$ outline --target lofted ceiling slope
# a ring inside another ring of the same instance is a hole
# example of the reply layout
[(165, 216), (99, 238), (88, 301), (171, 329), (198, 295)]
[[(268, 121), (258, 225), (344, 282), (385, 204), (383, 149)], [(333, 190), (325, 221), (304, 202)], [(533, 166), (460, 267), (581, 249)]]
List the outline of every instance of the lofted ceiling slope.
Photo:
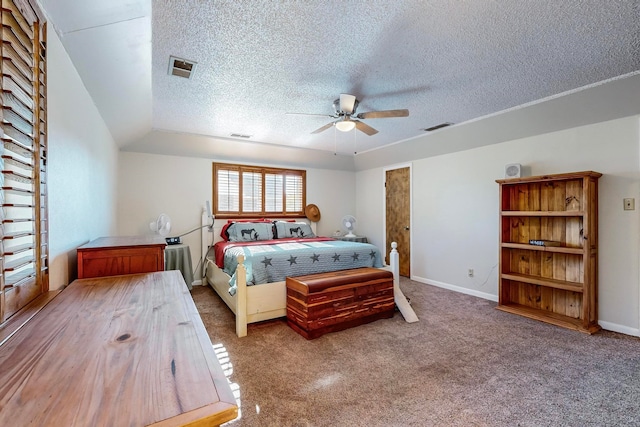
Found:
[[(424, 129), (447, 121), (457, 125), (431, 134), (441, 134), (496, 114), (625, 76), (634, 77), (640, 69), (640, 0), (567, 0), (563, 1), (495, 0), (469, 0), (323, 1), (305, 2), (260, 0), (222, 1), (123, 0), (110, 2), (95, 0), (40, 0), (118, 144), (125, 150), (213, 157), (236, 147), (268, 159), (269, 147), (322, 150), (318, 157), (330, 161), (326, 154), (350, 156), (420, 137), (429, 144)], [(339, 132), (332, 127), (315, 135), (311, 132), (332, 121), (329, 117), (285, 114), (291, 112), (333, 115), (332, 103), (342, 93), (354, 94), (360, 101), (357, 112), (409, 108), (409, 117), (362, 120), (380, 132), (370, 137), (359, 131)], [(168, 75), (170, 55), (198, 62), (191, 79)], [(580, 106), (559, 112), (567, 116), (567, 123), (584, 122)], [(531, 134), (550, 131), (546, 122), (526, 126)], [(640, 106), (637, 102), (619, 114), (640, 114)], [(231, 134), (251, 135), (250, 139), (234, 138)], [(594, 96), (586, 102), (602, 102)]]

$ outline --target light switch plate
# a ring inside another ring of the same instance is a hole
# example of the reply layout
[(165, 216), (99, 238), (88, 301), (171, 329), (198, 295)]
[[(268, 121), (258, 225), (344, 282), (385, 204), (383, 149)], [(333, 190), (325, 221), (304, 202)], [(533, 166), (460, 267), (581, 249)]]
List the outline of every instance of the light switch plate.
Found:
[(624, 206), (624, 210), (635, 210), (635, 199), (633, 198), (626, 198), (624, 199), (623, 200)]

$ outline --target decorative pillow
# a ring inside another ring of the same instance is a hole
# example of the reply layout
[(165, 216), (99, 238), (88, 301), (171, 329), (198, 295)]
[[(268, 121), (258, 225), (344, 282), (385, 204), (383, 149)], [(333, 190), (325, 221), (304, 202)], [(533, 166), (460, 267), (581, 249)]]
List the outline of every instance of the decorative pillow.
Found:
[(276, 234), (276, 238), (308, 238), (315, 237), (310, 225), (304, 222), (275, 221)]
[(261, 222), (270, 223), (270, 225), (272, 221), (267, 219), (253, 219), (249, 220), (228, 220), (226, 224), (221, 228), (220, 237), (225, 241), (229, 241), (229, 236), (227, 230), (232, 224), (237, 223), (258, 222), (263, 223)]
[(266, 222), (234, 222), (226, 230), (229, 237), (229, 241), (235, 242), (248, 241), (253, 241), (270, 240), (274, 238), (273, 233), (273, 224)]

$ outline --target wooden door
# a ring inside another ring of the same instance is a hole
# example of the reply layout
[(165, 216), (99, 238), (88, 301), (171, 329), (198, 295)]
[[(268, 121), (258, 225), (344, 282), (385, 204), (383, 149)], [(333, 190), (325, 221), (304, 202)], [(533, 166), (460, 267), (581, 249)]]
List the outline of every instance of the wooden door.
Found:
[(401, 276), (410, 277), (410, 180), (410, 170), (408, 166), (404, 168), (391, 170), (386, 171), (385, 183), (386, 203), (386, 243), (388, 252), (391, 242), (397, 242), (400, 262), (399, 269)]

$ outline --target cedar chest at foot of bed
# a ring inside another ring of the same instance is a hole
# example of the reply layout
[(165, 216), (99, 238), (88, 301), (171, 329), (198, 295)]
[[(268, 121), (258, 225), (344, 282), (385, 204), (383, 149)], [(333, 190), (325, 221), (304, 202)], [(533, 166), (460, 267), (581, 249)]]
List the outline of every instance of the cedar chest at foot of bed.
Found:
[(389, 271), (372, 268), (355, 269), (286, 278), (286, 303), (287, 321), (290, 327), (307, 339), (314, 339), (326, 333), (342, 330), (383, 318), (391, 318), (394, 314), (393, 274)]

